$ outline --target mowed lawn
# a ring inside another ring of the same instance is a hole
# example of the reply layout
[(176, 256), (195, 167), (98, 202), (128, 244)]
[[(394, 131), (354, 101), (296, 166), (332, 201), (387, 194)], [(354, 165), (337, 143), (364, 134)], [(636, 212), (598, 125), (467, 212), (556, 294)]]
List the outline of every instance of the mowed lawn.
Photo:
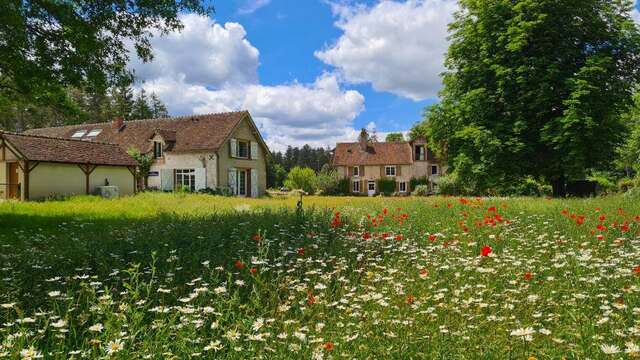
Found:
[(624, 197), (582, 200), (471, 198), (304, 198), (304, 211), (296, 210), (296, 199), (234, 199), (202, 195), (144, 194), (111, 202), (85, 196), (61, 202), (35, 203), (0, 203), (0, 358), (138, 358), (329, 359), (426, 359), (631, 358), (640, 354), (640, 204)]

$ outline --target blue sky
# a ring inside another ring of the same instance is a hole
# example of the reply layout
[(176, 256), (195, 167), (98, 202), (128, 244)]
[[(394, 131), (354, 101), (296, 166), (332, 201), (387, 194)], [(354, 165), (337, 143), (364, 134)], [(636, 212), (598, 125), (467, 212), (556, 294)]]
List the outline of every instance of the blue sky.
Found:
[[(153, 39), (155, 59), (151, 64), (142, 64), (134, 59), (131, 64), (146, 90), (156, 92), (168, 106), (173, 115), (240, 110), (249, 109), (270, 147), (281, 150), (288, 145), (334, 146), (336, 141), (352, 141), (361, 127), (375, 128), (381, 136), (390, 131), (406, 131), (421, 118), (424, 107), (435, 102), (441, 85), (438, 74), (443, 70), (442, 61), (447, 47), (446, 26), (457, 6), (455, 0), (296, 0), (229, 0), (214, 2), (216, 10), (209, 18), (186, 13), (182, 18), (185, 28), (182, 32)], [(640, 11), (632, 15), (640, 22)]]

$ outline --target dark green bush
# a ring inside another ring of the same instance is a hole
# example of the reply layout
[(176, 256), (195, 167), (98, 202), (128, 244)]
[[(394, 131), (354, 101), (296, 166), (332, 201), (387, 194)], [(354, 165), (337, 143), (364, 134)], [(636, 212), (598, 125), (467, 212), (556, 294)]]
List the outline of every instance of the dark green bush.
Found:
[(460, 182), (456, 173), (450, 173), (452, 174), (443, 175), (439, 176), (435, 184), (434, 189), (436, 193), (443, 195), (465, 195), (467, 194), (463, 186)]
[(552, 187), (549, 185), (537, 180), (532, 177), (525, 177), (513, 186), (512, 190), (506, 195), (519, 196), (534, 196), (539, 197), (544, 196), (551, 195), (552, 191)]
[(396, 192), (396, 183), (395, 179), (391, 178), (380, 178), (377, 182), (377, 188), (379, 193), (386, 195), (391, 195)]

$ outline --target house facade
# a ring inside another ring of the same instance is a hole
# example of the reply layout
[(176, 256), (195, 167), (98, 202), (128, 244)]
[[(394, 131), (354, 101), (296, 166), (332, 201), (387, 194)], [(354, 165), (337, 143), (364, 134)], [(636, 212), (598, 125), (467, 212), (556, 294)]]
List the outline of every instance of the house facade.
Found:
[(363, 194), (371, 196), (380, 193), (379, 184), (380, 179), (389, 179), (395, 181), (395, 192), (399, 194), (408, 194), (412, 191), (411, 186), (411, 178), (426, 178), (432, 191), (436, 185), (438, 176), (445, 171), (427, 146), (427, 142), (421, 139), (405, 142), (371, 142), (366, 130), (362, 129), (358, 141), (354, 143), (337, 143), (334, 153), (333, 165), (341, 175), (350, 179), (350, 189), (353, 194)]
[(134, 194), (136, 189), (135, 176), (137, 162), (117, 145), (98, 142), (90, 143), (78, 140), (65, 139), (0, 132), (0, 199), (31, 200), (40, 200), (54, 197), (97, 193), (102, 186), (109, 185), (118, 189), (118, 194), (124, 196)]
[(27, 134), (53, 136), (63, 138), (78, 139), (90, 142), (96, 141), (116, 144), (124, 151), (136, 149), (155, 158), (146, 181), (146, 187), (159, 190), (170, 191), (183, 188), (193, 191), (205, 189), (225, 189), (235, 195), (243, 197), (259, 197), (266, 192), (266, 162), (270, 152), (248, 111), (168, 118), (125, 121), (120, 117), (111, 123), (89, 124), (29, 130)]

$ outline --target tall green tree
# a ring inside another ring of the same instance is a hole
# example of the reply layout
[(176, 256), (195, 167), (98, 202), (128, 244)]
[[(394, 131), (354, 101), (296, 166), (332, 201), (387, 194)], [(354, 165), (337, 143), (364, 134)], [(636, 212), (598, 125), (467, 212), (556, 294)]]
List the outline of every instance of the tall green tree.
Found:
[(628, 113), (623, 115), (623, 120), (627, 128), (627, 134), (625, 142), (617, 149), (618, 155), (615, 163), (617, 168), (624, 172), (625, 176), (630, 177), (636, 174), (640, 173), (640, 91), (634, 97), (635, 103)]
[(634, 86), (640, 79), (640, 32), (631, 18), (632, 0), (459, 0), (460, 8), (450, 26), (451, 42), (447, 56), (440, 103), (428, 109), (426, 117), (428, 135), (441, 153), (447, 151), (450, 170), (458, 173), (478, 192), (499, 189), (528, 175), (543, 177), (553, 183), (556, 194), (562, 195), (566, 179), (583, 177), (588, 169), (598, 169), (611, 161), (624, 129), (619, 116), (630, 104)]
[(46, 0), (5, 0), (0, 2), (0, 103), (11, 109), (12, 119), (5, 115), (0, 121), (8, 129), (24, 129), (27, 125), (21, 120), (23, 114), (31, 112), (49, 112), (57, 117), (77, 120), (78, 115), (69, 97), (69, 88), (76, 88), (92, 94), (104, 95), (109, 88), (124, 82), (130, 83), (133, 76), (127, 65), (130, 59), (129, 45), (133, 48), (136, 56), (145, 61), (150, 61), (153, 57), (150, 40), (156, 29), (160, 34), (183, 28), (179, 15), (184, 12), (209, 13), (214, 9), (200, 0), (164, 0), (148, 1), (144, 0), (68, 1)]
[(404, 141), (404, 135), (401, 133), (390, 133), (386, 135), (385, 140), (387, 142), (400, 142)]
[(152, 93), (149, 100), (149, 104), (151, 109), (152, 117), (155, 118), (161, 118), (168, 117), (169, 115), (167, 108), (165, 105), (159, 98), (155, 93)]
[(146, 119), (153, 118), (153, 112), (152, 107), (149, 101), (149, 99), (144, 89), (141, 89), (135, 99), (133, 103), (132, 112), (130, 116), (133, 119)]

